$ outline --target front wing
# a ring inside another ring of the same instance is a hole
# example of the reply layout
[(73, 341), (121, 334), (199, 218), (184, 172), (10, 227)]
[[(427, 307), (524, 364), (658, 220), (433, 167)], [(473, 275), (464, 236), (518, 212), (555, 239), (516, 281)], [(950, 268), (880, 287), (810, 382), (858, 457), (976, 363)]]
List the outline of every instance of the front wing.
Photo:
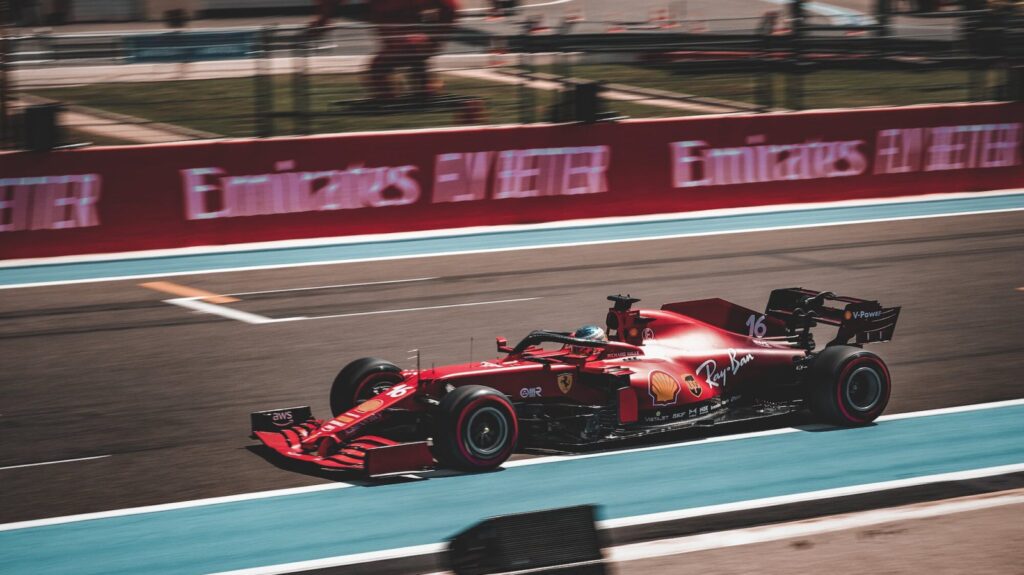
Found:
[(427, 442), (411, 442), (401, 443), (375, 435), (363, 435), (340, 444), (323, 455), (303, 450), (300, 445), (302, 439), (315, 432), (324, 424), (323, 420), (313, 418), (309, 407), (299, 407), (256, 412), (251, 415), (253, 436), (277, 454), (290, 459), (315, 465), (325, 469), (357, 472), (373, 477), (401, 473), (414, 472), (434, 468), (434, 461)]

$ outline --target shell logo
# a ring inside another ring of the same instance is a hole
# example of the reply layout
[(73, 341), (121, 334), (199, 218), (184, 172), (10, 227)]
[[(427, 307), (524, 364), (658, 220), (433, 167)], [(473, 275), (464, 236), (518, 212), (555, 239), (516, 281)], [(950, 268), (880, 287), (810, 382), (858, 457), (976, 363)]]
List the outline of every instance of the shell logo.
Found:
[(680, 383), (671, 375), (663, 371), (654, 371), (650, 373), (649, 384), (649, 392), (654, 406), (667, 406), (676, 404), (680, 390)]

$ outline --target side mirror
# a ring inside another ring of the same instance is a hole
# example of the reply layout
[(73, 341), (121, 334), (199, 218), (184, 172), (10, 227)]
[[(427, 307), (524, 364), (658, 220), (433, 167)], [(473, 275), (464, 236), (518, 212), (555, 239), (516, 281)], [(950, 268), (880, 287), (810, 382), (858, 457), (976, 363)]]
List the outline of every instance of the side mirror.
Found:
[(512, 350), (512, 348), (508, 346), (508, 342), (506, 338), (502, 337), (496, 337), (497, 351), (500, 353), (510, 353)]

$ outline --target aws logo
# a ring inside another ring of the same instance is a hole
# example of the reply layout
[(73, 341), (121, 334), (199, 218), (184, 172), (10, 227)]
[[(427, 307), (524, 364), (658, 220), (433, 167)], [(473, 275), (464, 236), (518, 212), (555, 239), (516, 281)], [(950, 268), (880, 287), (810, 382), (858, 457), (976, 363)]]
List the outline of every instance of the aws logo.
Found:
[(278, 427), (288, 427), (294, 425), (294, 419), (292, 411), (290, 410), (286, 411), (273, 412), (272, 416), (272, 423)]

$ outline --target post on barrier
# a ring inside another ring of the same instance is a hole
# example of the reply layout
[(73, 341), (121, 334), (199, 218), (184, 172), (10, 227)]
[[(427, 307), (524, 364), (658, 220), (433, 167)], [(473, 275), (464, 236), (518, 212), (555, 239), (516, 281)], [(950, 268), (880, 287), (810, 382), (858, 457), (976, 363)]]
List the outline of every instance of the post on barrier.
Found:
[(37, 152), (49, 151), (61, 144), (61, 133), (59, 121), (59, 113), (63, 105), (57, 103), (48, 103), (29, 106), (24, 110), (24, 148)]
[(880, 39), (888, 38), (890, 34), (890, 27), (892, 8), (892, 0), (875, 0), (875, 7), (876, 21), (878, 26), (876, 30), (876, 36)]
[(575, 121), (591, 124), (597, 122), (602, 112), (601, 92), (603, 88), (601, 83), (593, 81), (582, 81), (575, 83), (573, 93), (573, 116)]
[(800, 110), (804, 109), (805, 82), (805, 76), (809, 71), (811, 64), (806, 62), (802, 62), (798, 59), (794, 59), (789, 62), (787, 67), (786, 82), (786, 102), (785, 106), (791, 110)]
[(805, 0), (791, 0), (789, 6), (792, 32), (791, 35), (794, 39), (798, 39), (802, 37), (804, 33), (805, 19)]
[(293, 133), (304, 135), (310, 134), (310, 121), (307, 60), (309, 45), (313, 37), (304, 30), (292, 36), (292, 54), (293, 68), (292, 75)]
[(547, 112), (547, 117), (545, 121), (553, 123), (559, 123), (567, 121), (569, 104), (568, 99), (571, 94), (569, 83), (564, 78), (560, 80), (558, 88), (553, 93), (553, 100), (552, 104)]
[(525, 64), (519, 67), (523, 72), (522, 80), (518, 86), (519, 94), (518, 94), (520, 118), (520, 123), (525, 124), (529, 124), (535, 122), (535, 117), (536, 97), (535, 92), (530, 85), (531, 76), (535, 70), (533, 53), (527, 52), (521, 55), (521, 63)]
[(786, 78), (786, 107), (792, 110), (799, 110), (804, 108), (803, 99), (805, 87), (804, 76), (806, 69), (803, 59), (805, 29), (805, 0), (791, 0), (790, 6), (791, 26), (791, 33), (788, 39), (791, 52), (791, 58), (788, 63)]
[(558, 123), (561, 122), (572, 121), (573, 107), (573, 101), (575, 97), (575, 85), (570, 76), (570, 71), (566, 54), (559, 52), (554, 55), (554, 64), (553, 68), (556, 74), (559, 78), (560, 85), (559, 90), (555, 92), (555, 99), (551, 111), (549, 121)]
[(774, 65), (768, 61), (759, 67), (755, 77), (755, 92), (756, 102), (762, 111), (769, 111), (775, 107), (774, 102), (775, 89), (774, 80)]
[(4, 147), (14, 139), (11, 136), (9, 101), (9, 96), (8, 55), (10, 47), (6, 32), (6, 27), (0, 24), (0, 148)]
[(984, 59), (976, 58), (970, 65), (968, 76), (968, 97), (969, 101), (982, 101), (987, 99), (988, 95), (988, 66)]
[(555, 57), (556, 59), (556, 73), (564, 78), (572, 78), (571, 54), (563, 52), (558, 52)]
[(272, 28), (266, 26), (260, 30), (258, 38), (258, 47), (254, 55), (253, 97), (254, 119), (254, 135), (263, 138), (274, 136), (274, 122), (272, 114), (273, 106), (273, 87), (274, 83), (272, 70), (267, 70), (267, 66), (272, 64), (271, 44)]

